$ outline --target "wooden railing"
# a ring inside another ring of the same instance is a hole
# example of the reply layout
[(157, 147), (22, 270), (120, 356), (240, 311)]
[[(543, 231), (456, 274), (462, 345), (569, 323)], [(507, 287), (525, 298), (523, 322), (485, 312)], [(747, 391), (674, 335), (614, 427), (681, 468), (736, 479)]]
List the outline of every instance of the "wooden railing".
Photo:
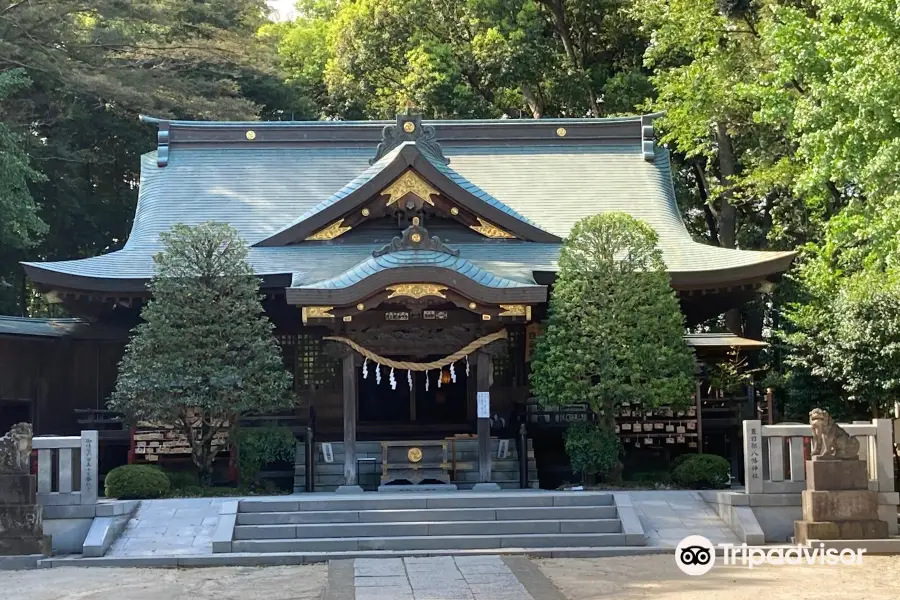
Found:
[[(809, 458), (809, 443), (812, 431), (808, 424), (786, 424), (764, 425), (758, 420), (746, 420), (743, 424), (745, 483), (746, 493), (798, 493), (806, 489), (805, 461)], [(892, 423), (890, 419), (876, 419), (871, 422), (858, 422), (840, 425), (847, 433), (857, 438), (860, 444), (859, 457), (867, 463), (870, 491), (894, 492), (894, 485)]]
[(79, 505), (96, 503), (98, 498), (99, 474), (98, 464), (99, 436), (98, 431), (81, 431), (81, 436), (50, 436), (33, 438), (33, 447), (37, 454), (37, 467), (38, 501), (44, 505)]

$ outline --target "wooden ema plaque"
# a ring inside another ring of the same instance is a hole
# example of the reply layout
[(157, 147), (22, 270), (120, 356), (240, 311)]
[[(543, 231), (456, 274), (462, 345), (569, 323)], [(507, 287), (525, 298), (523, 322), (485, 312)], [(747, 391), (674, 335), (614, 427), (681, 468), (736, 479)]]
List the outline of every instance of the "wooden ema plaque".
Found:
[[(191, 455), (191, 447), (185, 434), (173, 426), (147, 422), (141, 422), (135, 429), (132, 442), (135, 462), (158, 462), (169, 457), (178, 458), (185, 458)], [(211, 443), (221, 451), (227, 443), (227, 432), (221, 431), (216, 434)]]

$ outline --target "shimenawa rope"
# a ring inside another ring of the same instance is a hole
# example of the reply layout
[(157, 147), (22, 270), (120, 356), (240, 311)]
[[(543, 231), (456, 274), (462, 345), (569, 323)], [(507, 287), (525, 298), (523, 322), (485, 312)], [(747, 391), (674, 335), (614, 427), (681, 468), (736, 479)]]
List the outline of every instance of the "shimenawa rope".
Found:
[(402, 369), (419, 372), (442, 368), (464, 358), (476, 350), (493, 342), (507, 337), (507, 331), (504, 329), (475, 340), (458, 351), (439, 360), (425, 363), (402, 361), (395, 361), (371, 352), (348, 338), (337, 336), (327, 336), (322, 339), (343, 343), (349, 346), (367, 359), (382, 365), (396, 369)]

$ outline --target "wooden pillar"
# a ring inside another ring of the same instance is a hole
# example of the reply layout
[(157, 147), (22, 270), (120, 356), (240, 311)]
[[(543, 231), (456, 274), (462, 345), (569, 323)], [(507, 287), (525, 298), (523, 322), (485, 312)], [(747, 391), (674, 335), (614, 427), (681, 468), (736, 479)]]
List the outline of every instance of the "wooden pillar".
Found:
[[(478, 414), (477, 422), (479, 483), (489, 483), (491, 479), (491, 457), (490, 434), (490, 409), (487, 415)], [(477, 385), (477, 394), (489, 394), (492, 371), (492, 360), (490, 355), (480, 351), (477, 355), (476, 371)]]
[(695, 392), (697, 427), (698, 453), (703, 454), (703, 439), (702, 416), (702, 397), (701, 382), (698, 377), (696, 380)]
[(343, 414), (344, 436), (344, 486), (358, 486), (357, 469), (356, 444), (357, 396), (356, 352), (350, 352), (343, 360)]

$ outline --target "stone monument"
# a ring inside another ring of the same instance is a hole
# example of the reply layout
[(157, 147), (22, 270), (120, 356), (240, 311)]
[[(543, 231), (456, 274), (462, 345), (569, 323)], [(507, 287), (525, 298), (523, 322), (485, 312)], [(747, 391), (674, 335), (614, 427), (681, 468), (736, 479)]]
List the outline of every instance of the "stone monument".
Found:
[(51, 547), (50, 537), (43, 534), (42, 523), (42, 510), (36, 499), (36, 479), (30, 472), (30, 458), (32, 447), (32, 426), (27, 423), (18, 423), (7, 434), (0, 438), (0, 556), (11, 556), (41, 554), (49, 556)]
[(795, 543), (806, 544), (811, 540), (852, 540), (888, 538), (888, 524), (878, 519), (878, 492), (868, 490), (868, 477), (866, 463), (859, 458), (859, 441), (833, 422), (827, 411), (817, 408), (809, 413), (812, 430), (811, 451), (811, 460), (806, 462), (807, 489), (802, 492), (802, 520), (794, 522)]

